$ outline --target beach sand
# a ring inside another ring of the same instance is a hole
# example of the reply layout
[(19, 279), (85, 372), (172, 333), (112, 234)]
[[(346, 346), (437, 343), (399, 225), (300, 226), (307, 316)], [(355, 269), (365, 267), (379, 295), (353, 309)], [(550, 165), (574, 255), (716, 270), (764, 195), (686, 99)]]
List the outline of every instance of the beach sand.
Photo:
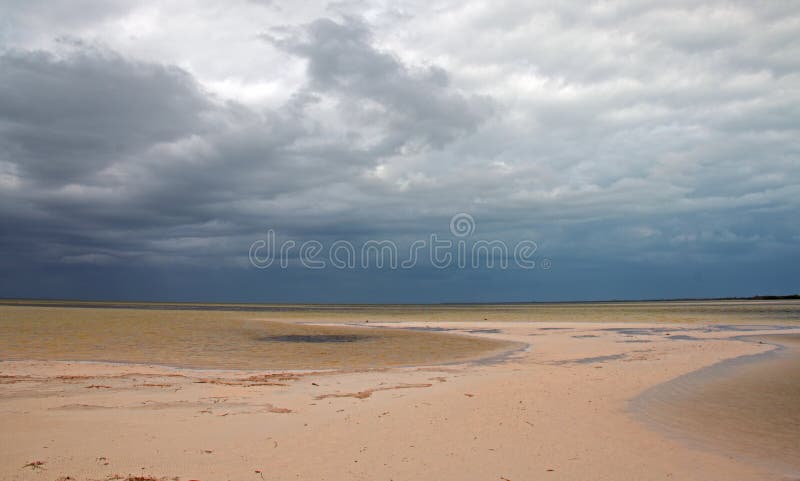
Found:
[[(800, 333), (798, 328), (776, 330), (769, 326), (730, 325), (718, 326), (709, 323), (478, 321), (393, 321), (371, 321), (369, 327), (446, 329), (448, 333), (508, 343), (505, 355), (493, 350), (473, 360), (432, 365), (298, 370), (204, 370), (140, 364), (19, 360), (0, 362), (0, 480), (110, 479), (139, 476), (203, 480), (409, 480), (432, 479), (485, 480), (656, 480), (796, 480), (800, 470), (793, 462), (771, 463), (768, 451), (748, 458), (715, 443), (698, 443), (684, 427), (668, 432), (653, 418), (642, 418), (641, 398), (653, 388), (724, 360), (773, 351), (776, 345), (738, 337)], [(769, 441), (779, 444), (793, 441), (777, 436)], [(304, 319), (314, 324), (320, 317), (308, 314)], [(416, 331), (435, 338), (442, 332)], [(661, 403), (669, 407), (680, 397)]]

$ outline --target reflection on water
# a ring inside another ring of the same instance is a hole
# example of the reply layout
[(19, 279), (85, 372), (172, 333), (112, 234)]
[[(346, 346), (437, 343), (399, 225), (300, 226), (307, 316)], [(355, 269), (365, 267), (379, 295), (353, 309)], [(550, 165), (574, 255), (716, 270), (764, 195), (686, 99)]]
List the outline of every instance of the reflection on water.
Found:
[(258, 320), (251, 314), (236, 312), (202, 311), (161, 311), (157, 310), (0, 307), (0, 359), (29, 359), (128, 362), (215, 369), (290, 369), (357, 368), (427, 364), (469, 359), (513, 347), (507, 342), (443, 333), (414, 332), (405, 330), (331, 326), (316, 326)]

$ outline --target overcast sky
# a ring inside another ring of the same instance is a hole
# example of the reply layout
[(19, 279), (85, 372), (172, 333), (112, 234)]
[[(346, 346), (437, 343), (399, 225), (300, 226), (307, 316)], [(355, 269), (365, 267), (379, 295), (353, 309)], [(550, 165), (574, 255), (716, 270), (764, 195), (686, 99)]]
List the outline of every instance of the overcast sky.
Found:
[[(176, 300), (354, 302), (460, 302), (688, 297), (797, 293), (800, 289), (800, 6), (797, 1), (574, 1), (303, 1), (4, 1), (0, 1), (0, 296)], [(250, 246), (272, 228), (280, 240), (362, 243), (369, 239), (390, 240), (402, 247), (435, 234), (448, 239), (451, 216), (468, 212), (476, 222), (469, 240), (536, 241), (536, 269), (437, 269), (423, 262), (411, 269), (309, 269), (296, 265), (257, 269), (247, 260)]]

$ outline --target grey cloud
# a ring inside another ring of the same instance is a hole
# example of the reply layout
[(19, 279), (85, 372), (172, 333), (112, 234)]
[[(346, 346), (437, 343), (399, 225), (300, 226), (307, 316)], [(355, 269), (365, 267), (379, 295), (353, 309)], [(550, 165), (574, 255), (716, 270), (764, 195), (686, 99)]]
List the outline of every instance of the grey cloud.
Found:
[[(435, 297), (439, 285), (460, 300), (529, 299), (544, 291), (552, 298), (652, 293), (689, 295), (680, 279), (695, 275), (694, 290), (715, 282), (731, 286), (789, 286), (798, 279), (787, 260), (800, 258), (793, 214), (799, 207), (798, 90), (797, 40), (787, 34), (800, 16), (796, 4), (776, 2), (760, 9), (747, 2), (703, 2), (702, 8), (687, 0), (651, 5), (623, 1), (583, 4), (540, 2), (493, 4), (423, 2), (402, 4), (389, 11), (376, 4), (364, 19), (305, 18), (299, 11), (262, 27), (269, 35), (252, 33), (252, 50), (224, 52), (224, 65), (283, 55), (283, 63), (255, 78), (258, 89), (275, 89), (268, 104), (235, 102), (211, 95), (201, 87), (209, 81), (180, 56), (181, 49), (218, 48), (213, 43), (181, 46), (179, 37), (163, 52), (151, 52), (125, 40), (106, 50), (71, 37), (120, 13), (109, 12), (60, 24), (70, 46), (5, 48), (0, 58), (0, 270), (23, 270), (51, 280), (94, 279), (97, 271), (116, 279), (133, 266), (168, 277), (171, 283), (197, 284), (202, 272), (238, 279), (237, 289), (257, 297), (256, 282), (282, 287), (284, 299), (331, 299), (345, 277), (352, 292), (370, 292), (357, 300), (383, 299), (374, 291), (395, 281), (375, 273), (347, 274), (268, 273), (256, 278), (242, 268), (249, 244), (271, 226), (284, 238), (350, 239), (385, 238), (406, 242), (433, 232), (446, 234), (450, 215), (468, 211), (479, 222), (475, 238), (536, 239), (542, 253), (555, 261), (551, 277), (413, 271), (403, 278), (406, 300)], [(740, 16), (735, 30), (720, 20), (728, 9)], [(731, 264), (741, 261), (751, 269), (738, 280)], [(653, 274), (669, 281), (645, 288)], [(165, 266), (192, 267), (167, 276)], [(692, 16), (688, 27), (675, 19)]]
[(43, 51), (6, 51), (0, 55), (0, 140), (5, 160), (16, 164), (28, 179), (58, 185), (85, 178), (156, 143), (170, 141), (203, 130), (203, 115), (212, 105), (189, 74), (177, 68), (127, 60), (103, 48), (79, 48), (62, 57)]
[(362, 118), (364, 123), (385, 122), (391, 134), (384, 137), (384, 142), (397, 149), (410, 142), (423, 141), (438, 149), (461, 135), (473, 132), (492, 112), (492, 102), (487, 96), (460, 93), (450, 86), (447, 71), (435, 66), (410, 68), (394, 55), (374, 47), (371, 30), (362, 22), (350, 16), (339, 22), (329, 19), (320, 19), (300, 28), (277, 29), (277, 35), (264, 36), (280, 49), (306, 59), (310, 90), (335, 95), (338, 101), (350, 103), (344, 108)]
[(109, 1), (101, 0), (29, 0), (22, 2), (11, 0), (0, 0), (0, 41), (11, 42), (36, 40), (41, 36), (53, 38), (95, 25), (99, 22), (117, 17), (133, 9), (135, 4), (131, 2), (113, 0)]
[[(208, 225), (226, 225), (214, 249), (198, 247), (187, 256), (204, 258), (210, 252), (231, 255), (232, 246), (247, 243), (237, 236), (256, 234), (265, 223), (274, 222), (291, 231), (307, 229), (308, 223), (334, 224), (348, 218), (346, 213), (358, 208), (353, 199), (371, 197), (357, 185), (347, 185), (378, 162), (381, 154), (351, 145), (314, 117), (313, 106), (319, 101), (312, 89), (301, 87), (281, 109), (261, 111), (210, 97), (184, 69), (128, 59), (116, 52), (75, 40), (65, 55), (39, 51), (10, 50), (0, 57), (3, 66), (0, 105), (2, 158), (16, 184), (0, 192), (5, 201), (2, 210), (10, 228), (5, 240), (15, 250), (33, 250), (44, 258), (71, 263), (112, 263), (110, 259), (160, 259), (166, 245), (183, 245), (177, 240), (210, 235)], [(390, 70), (400, 81), (413, 80), (418, 91), (408, 90), (401, 92), (409, 102), (437, 101), (460, 115), (469, 102), (459, 94), (448, 94), (444, 70), (431, 68), (421, 78), (412, 77), (397, 63)], [(413, 138), (424, 113), (410, 111), (398, 117), (410, 122), (409, 132), (383, 125), (377, 132), (402, 144)], [(472, 127), (477, 119), (454, 117), (448, 124), (445, 119), (435, 141), (438, 145)], [(327, 209), (317, 208), (320, 199), (327, 199)], [(360, 222), (349, 218), (351, 227)], [(170, 250), (173, 259), (182, 258)]]

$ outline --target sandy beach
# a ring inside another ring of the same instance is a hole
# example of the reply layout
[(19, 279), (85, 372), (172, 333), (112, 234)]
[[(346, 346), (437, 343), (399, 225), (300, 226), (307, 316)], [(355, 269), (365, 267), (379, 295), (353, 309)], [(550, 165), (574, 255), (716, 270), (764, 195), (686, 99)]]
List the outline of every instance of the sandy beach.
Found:
[[(375, 368), (248, 370), (191, 369), (136, 363), (13, 360), (0, 362), (0, 480), (115, 479), (142, 477), (189, 480), (408, 480), (431, 479), (490, 480), (640, 480), (647, 479), (710, 480), (783, 480), (800, 478), (800, 451), (791, 449), (792, 435), (773, 438), (790, 457), (779, 462), (742, 456), (724, 446), (697, 441), (679, 431), (667, 432), (655, 419), (648, 421), (635, 401), (655, 387), (726, 360), (776, 350), (783, 335), (800, 334), (800, 326), (784, 323), (759, 324), (528, 321), (450, 321), (374, 321), (363, 327), (342, 326), (370, 333), (377, 327), (436, 336), (453, 335), (508, 343), (505, 350), (488, 352), (471, 360)], [(236, 313), (256, 320), (258, 313)], [(313, 314), (305, 322), (315, 324)]]
[(482, 0), (0, 1), (0, 481), (800, 481), (800, 67), (800, 1), (571, 1)]

